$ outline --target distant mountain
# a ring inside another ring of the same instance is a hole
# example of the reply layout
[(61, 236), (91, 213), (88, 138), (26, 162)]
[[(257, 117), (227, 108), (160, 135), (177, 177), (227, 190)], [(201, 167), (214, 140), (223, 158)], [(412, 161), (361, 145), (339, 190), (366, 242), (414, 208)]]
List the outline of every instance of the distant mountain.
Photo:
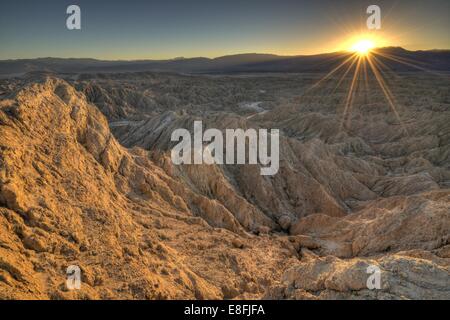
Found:
[[(229, 55), (211, 59), (202, 57), (190, 58), (180, 58), (168, 60), (109, 61), (90, 59), (75, 59), (47, 58), (12, 60), (6, 60), (0, 61), (0, 75), (18, 74), (35, 71), (40, 71), (60, 73), (123, 72), (152, 71), (160, 71), (190, 73), (245, 73), (268, 72), (324, 72), (343, 61), (351, 54), (347, 52), (335, 52), (325, 54), (298, 56), (282, 56), (267, 54), (258, 54), (254, 53), (246, 54)], [(421, 68), (437, 71), (450, 71), (450, 50), (409, 51), (399, 47), (387, 47), (376, 50), (379, 52), (378, 59), (394, 71), (413, 71)]]

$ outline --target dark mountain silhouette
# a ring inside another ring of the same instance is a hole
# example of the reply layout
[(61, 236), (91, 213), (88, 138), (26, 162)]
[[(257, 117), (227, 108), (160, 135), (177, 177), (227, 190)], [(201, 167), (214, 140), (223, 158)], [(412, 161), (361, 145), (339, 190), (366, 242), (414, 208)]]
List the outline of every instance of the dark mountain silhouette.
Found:
[[(5, 75), (18, 74), (35, 71), (40, 71), (60, 73), (122, 72), (151, 71), (160, 71), (190, 73), (241, 73), (276, 72), (326, 72), (346, 59), (352, 53), (346, 52), (335, 52), (325, 54), (298, 56), (280, 56), (268, 54), (258, 54), (254, 53), (223, 56), (212, 59), (203, 57), (162, 60), (109, 61), (90, 59), (77, 59), (47, 58), (12, 60), (6, 60), (0, 61), (0, 74)], [(399, 47), (388, 47), (378, 49), (378, 59), (394, 71), (411, 71), (423, 69), (438, 71), (450, 71), (450, 50), (409, 51)], [(392, 60), (392, 57), (403, 62)]]

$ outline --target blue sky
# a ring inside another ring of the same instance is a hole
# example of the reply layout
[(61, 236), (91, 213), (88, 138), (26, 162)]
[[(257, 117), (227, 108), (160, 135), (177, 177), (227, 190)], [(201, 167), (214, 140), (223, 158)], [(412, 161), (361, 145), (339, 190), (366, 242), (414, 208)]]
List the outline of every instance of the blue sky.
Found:
[[(252, 52), (293, 55), (321, 53), (342, 49), (341, 45), (353, 34), (365, 32), (366, 9), (369, 4), (379, 4), (382, 10), (383, 25), (379, 34), (387, 40), (385, 44), (402, 46), (411, 49), (450, 48), (449, 23), (450, 1), (440, 0), (366, 1), (362, 0), (340, 1), (319, 0), (313, 1), (266, 0), (228, 1), (186, 1), (139, 1), (135, 0), (121, 1), (90, 0), (72, 1), (60, 0), (44, 1), (2, 0), (0, 4), (0, 59), (47, 57), (85, 57), (105, 59), (164, 59), (182, 56), (186, 57), (201, 56), (212, 57), (229, 54)], [(66, 7), (71, 4), (80, 5), (82, 13), (82, 30), (70, 31), (66, 28)]]

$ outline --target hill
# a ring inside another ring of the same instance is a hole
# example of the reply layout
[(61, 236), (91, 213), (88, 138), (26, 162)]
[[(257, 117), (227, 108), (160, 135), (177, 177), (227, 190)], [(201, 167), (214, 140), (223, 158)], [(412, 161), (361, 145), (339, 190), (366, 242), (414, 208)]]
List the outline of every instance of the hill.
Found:
[[(35, 71), (41, 71), (59, 73), (86, 73), (109, 72), (132, 72), (155, 71), (186, 73), (262, 73), (267, 72), (274, 73), (281, 72), (286, 73), (328, 72), (334, 66), (345, 60), (351, 54), (346, 52), (331, 53), (305, 56), (281, 56), (266, 54), (244, 54), (225, 56), (212, 59), (206, 58), (195, 58), (164, 60), (114, 61), (106, 61), (90, 59), (71, 59), (49, 58), (18, 60), (6, 60), (0, 61), (0, 74), (7, 75), (18, 74)], [(408, 51), (401, 48), (390, 47), (378, 49), (380, 53), (394, 56), (398, 59), (409, 61), (410, 65), (401, 63), (382, 56), (377, 57), (394, 71), (418, 71), (417, 67), (437, 71), (450, 71), (450, 51), (446, 50), (416, 51)]]

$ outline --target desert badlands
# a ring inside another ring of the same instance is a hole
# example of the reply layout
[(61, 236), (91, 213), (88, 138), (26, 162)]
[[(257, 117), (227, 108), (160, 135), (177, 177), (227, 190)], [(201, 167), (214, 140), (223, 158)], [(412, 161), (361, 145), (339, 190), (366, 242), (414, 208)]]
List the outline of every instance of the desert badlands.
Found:
[[(323, 77), (323, 73), (189, 74), (170, 72), (30, 72), (17, 77), (4, 77), (0, 82), (0, 299), (450, 299), (450, 78), (424, 72), (398, 72), (388, 78), (399, 117), (393, 111), (374, 77), (359, 80), (359, 89), (352, 98), (352, 110), (345, 112), (347, 93), (352, 77), (333, 76), (313, 90), (308, 90)], [(275, 175), (260, 175), (261, 164), (175, 164), (171, 161), (172, 131), (183, 127), (192, 133), (194, 121), (202, 121), (204, 129), (279, 129), (279, 169)], [(79, 266), (81, 273), (81, 290), (69, 290), (66, 285), (68, 266)], [(380, 282), (376, 289), (367, 285), (371, 270), (378, 270)]]

